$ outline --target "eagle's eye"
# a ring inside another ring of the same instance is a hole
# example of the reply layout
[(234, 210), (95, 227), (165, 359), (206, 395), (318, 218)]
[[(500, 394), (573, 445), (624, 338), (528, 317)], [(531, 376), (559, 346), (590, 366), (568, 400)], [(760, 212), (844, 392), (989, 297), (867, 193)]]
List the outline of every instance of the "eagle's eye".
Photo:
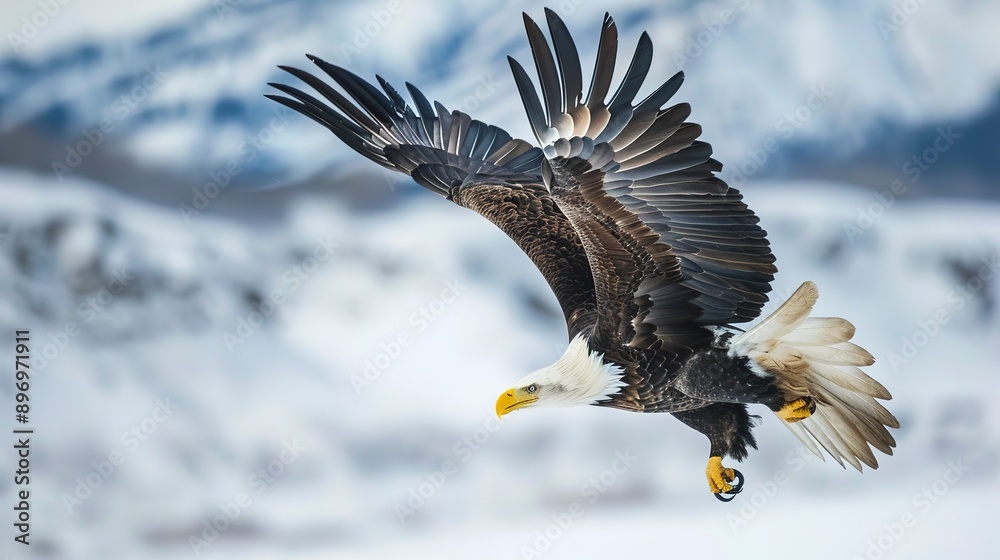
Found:
[(528, 393), (534, 393), (537, 391), (537, 387), (535, 384), (531, 384), (526, 389)]

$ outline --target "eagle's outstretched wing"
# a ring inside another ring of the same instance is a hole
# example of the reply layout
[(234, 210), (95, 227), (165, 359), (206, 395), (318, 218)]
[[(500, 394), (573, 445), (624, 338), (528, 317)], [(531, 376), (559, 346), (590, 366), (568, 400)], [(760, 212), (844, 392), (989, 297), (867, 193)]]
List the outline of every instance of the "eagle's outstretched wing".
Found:
[(652, 45), (647, 33), (642, 35), (630, 66), (616, 93), (605, 103), (611, 83), (617, 48), (617, 31), (613, 19), (606, 14), (589, 96), (583, 98), (581, 68), (576, 48), (564, 23), (549, 9), (545, 10), (554, 48), (554, 54), (539, 27), (525, 13), (524, 20), (541, 86), (542, 102), (525, 70), (512, 58), (510, 63), (533, 130), (547, 157), (542, 169), (545, 183), (581, 238), (592, 267), (600, 318), (597, 326), (604, 343), (676, 351), (704, 341), (709, 332), (703, 327), (748, 321), (759, 315), (776, 270), (769, 245), (754, 213), (743, 202), (739, 192), (714, 175), (722, 166), (711, 157), (711, 145), (697, 140), (702, 128), (686, 121), (691, 107), (685, 103), (662, 109), (684, 81), (680, 72), (635, 105), (634, 99), (647, 74), (652, 58)]
[(482, 215), (503, 230), (528, 256), (543, 274), (557, 298), (567, 321), (570, 337), (593, 326), (596, 314), (593, 282), (590, 265), (578, 235), (543, 185), (540, 166), (543, 158), (540, 150), (494, 126), (485, 124), (460, 111), (450, 112), (438, 102), (433, 106), (417, 88), (407, 83), (416, 111), (381, 77), (376, 78), (383, 91), (346, 70), (310, 55), (311, 60), (341, 87), (346, 96), (326, 82), (300, 69), (281, 67), (316, 90), (326, 102), (291, 86), (273, 83), (268, 84), (291, 97), (266, 95), (271, 99), (305, 115), (325, 126), (356, 152), (389, 169), (408, 174), (424, 187)]

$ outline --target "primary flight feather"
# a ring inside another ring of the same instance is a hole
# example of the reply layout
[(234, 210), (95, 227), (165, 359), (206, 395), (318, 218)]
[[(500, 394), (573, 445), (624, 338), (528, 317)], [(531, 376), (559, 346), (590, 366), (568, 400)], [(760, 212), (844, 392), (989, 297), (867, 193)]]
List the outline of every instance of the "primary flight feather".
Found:
[(685, 103), (664, 107), (682, 85), (683, 73), (677, 73), (641, 101), (635, 100), (653, 61), (652, 41), (642, 33), (631, 62), (610, 99), (619, 37), (614, 20), (605, 14), (593, 76), (586, 94), (577, 48), (564, 22), (552, 10), (545, 10), (551, 45), (540, 27), (525, 13), (524, 22), (537, 74), (538, 88), (520, 62), (509, 61), (537, 146), (438, 103), (431, 104), (415, 86), (406, 83), (412, 106), (380, 76), (377, 87), (347, 70), (308, 56), (340, 89), (298, 68), (280, 67), (309, 85), (322, 99), (286, 84), (269, 84), (284, 94), (267, 96), (321, 123), (355, 151), (387, 168), (410, 175), (420, 185), (487, 218), (518, 244), (545, 277), (565, 314), (570, 342), (564, 355), (552, 365), (525, 376), (496, 400), (497, 415), (532, 406), (586, 404), (643, 412), (667, 412), (708, 437), (711, 449), (706, 474), (711, 492), (727, 501), (743, 487), (742, 475), (721, 463), (724, 456), (742, 461), (755, 444), (747, 404), (764, 404), (810, 449), (821, 457), (820, 446), (841, 465), (878, 467), (871, 447), (890, 455), (896, 443), (886, 427), (898, 428), (898, 421), (877, 401), (891, 399), (888, 390), (861, 370), (875, 361), (866, 350), (849, 342), (855, 328), (845, 319), (809, 317), (818, 295), (815, 285), (806, 281), (780, 308), (746, 332), (733, 326), (759, 317), (776, 270), (766, 234), (738, 192), (715, 175), (723, 166), (712, 158), (711, 145), (698, 140), (702, 127), (686, 121), (691, 107)]

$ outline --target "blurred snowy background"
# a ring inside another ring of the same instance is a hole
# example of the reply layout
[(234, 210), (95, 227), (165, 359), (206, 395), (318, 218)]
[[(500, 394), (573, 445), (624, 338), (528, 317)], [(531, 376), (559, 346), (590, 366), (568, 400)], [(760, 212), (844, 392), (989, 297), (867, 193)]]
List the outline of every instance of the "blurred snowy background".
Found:
[[(780, 269), (772, 299), (780, 301), (807, 278), (820, 285), (819, 314), (846, 316), (858, 326), (857, 339), (879, 359), (872, 371), (895, 395), (888, 407), (901, 419), (897, 454), (863, 475), (805, 456), (799, 443), (765, 411), (757, 451), (740, 468), (748, 480), (746, 491), (729, 505), (712, 500), (703, 478), (707, 442), (672, 418), (587, 408), (517, 413), (496, 425), (491, 408), (501, 389), (562, 354), (566, 332), (554, 298), (527, 258), (492, 225), (359, 158), (322, 128), (263, 99), (267, 81), (289, 81), (276, 64), (308, 65), (304, 52), (398, 83), (413, 81), (431, 97), (529, 138), (505, 55), (531, 61), (519, 11), (544, 18), (538, 2), (340, 2), (205, 0), (135, 4), (118, 0), (13, 0), (0, 13), (0, 321), (9, 364), (16, 327), (33, 330), (31, 547), (14, 543), (13, 437), (0, 445), (3, 551), (9, 558), (666, 558), (997, 558), (989, 506), (1000, 491), (998, 268), (1000, 264), (1000, 35), (1000, 4), (988, 0), (634, 1), (562, 0), (553, 4), (575, 34), (588, 73), (603, 12), (610, 9), (622, 28), (620, 58), (628, 57), (642, 29), (653, 37), (656, 62), (646, 92), (681, 68), (688, 79), (674, 101), (690, 101), (732, 184), (739, 186), (769, 232)], [(0, 383), (4, 425), (13, 425), (13, 386)]]

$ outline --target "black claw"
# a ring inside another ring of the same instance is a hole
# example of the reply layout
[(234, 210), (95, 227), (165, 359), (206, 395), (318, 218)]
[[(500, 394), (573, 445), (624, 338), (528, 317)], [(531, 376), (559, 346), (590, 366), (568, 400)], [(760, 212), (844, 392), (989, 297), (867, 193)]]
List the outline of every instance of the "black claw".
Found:
[(734, 488), (730, 493), (737, 494), (741, 492), (743, 488), (745, 480), (741, 472), (735, 469), (734, 470), (734, 478), (735, 484), (733, 484)]
[(714, 494), (717, 499), (723, 502), (731, 502), (743, 489), (745, 480), (741, 472), (735, 469), (734, 470), (734, 475), (733, 488), (729, 492)]

